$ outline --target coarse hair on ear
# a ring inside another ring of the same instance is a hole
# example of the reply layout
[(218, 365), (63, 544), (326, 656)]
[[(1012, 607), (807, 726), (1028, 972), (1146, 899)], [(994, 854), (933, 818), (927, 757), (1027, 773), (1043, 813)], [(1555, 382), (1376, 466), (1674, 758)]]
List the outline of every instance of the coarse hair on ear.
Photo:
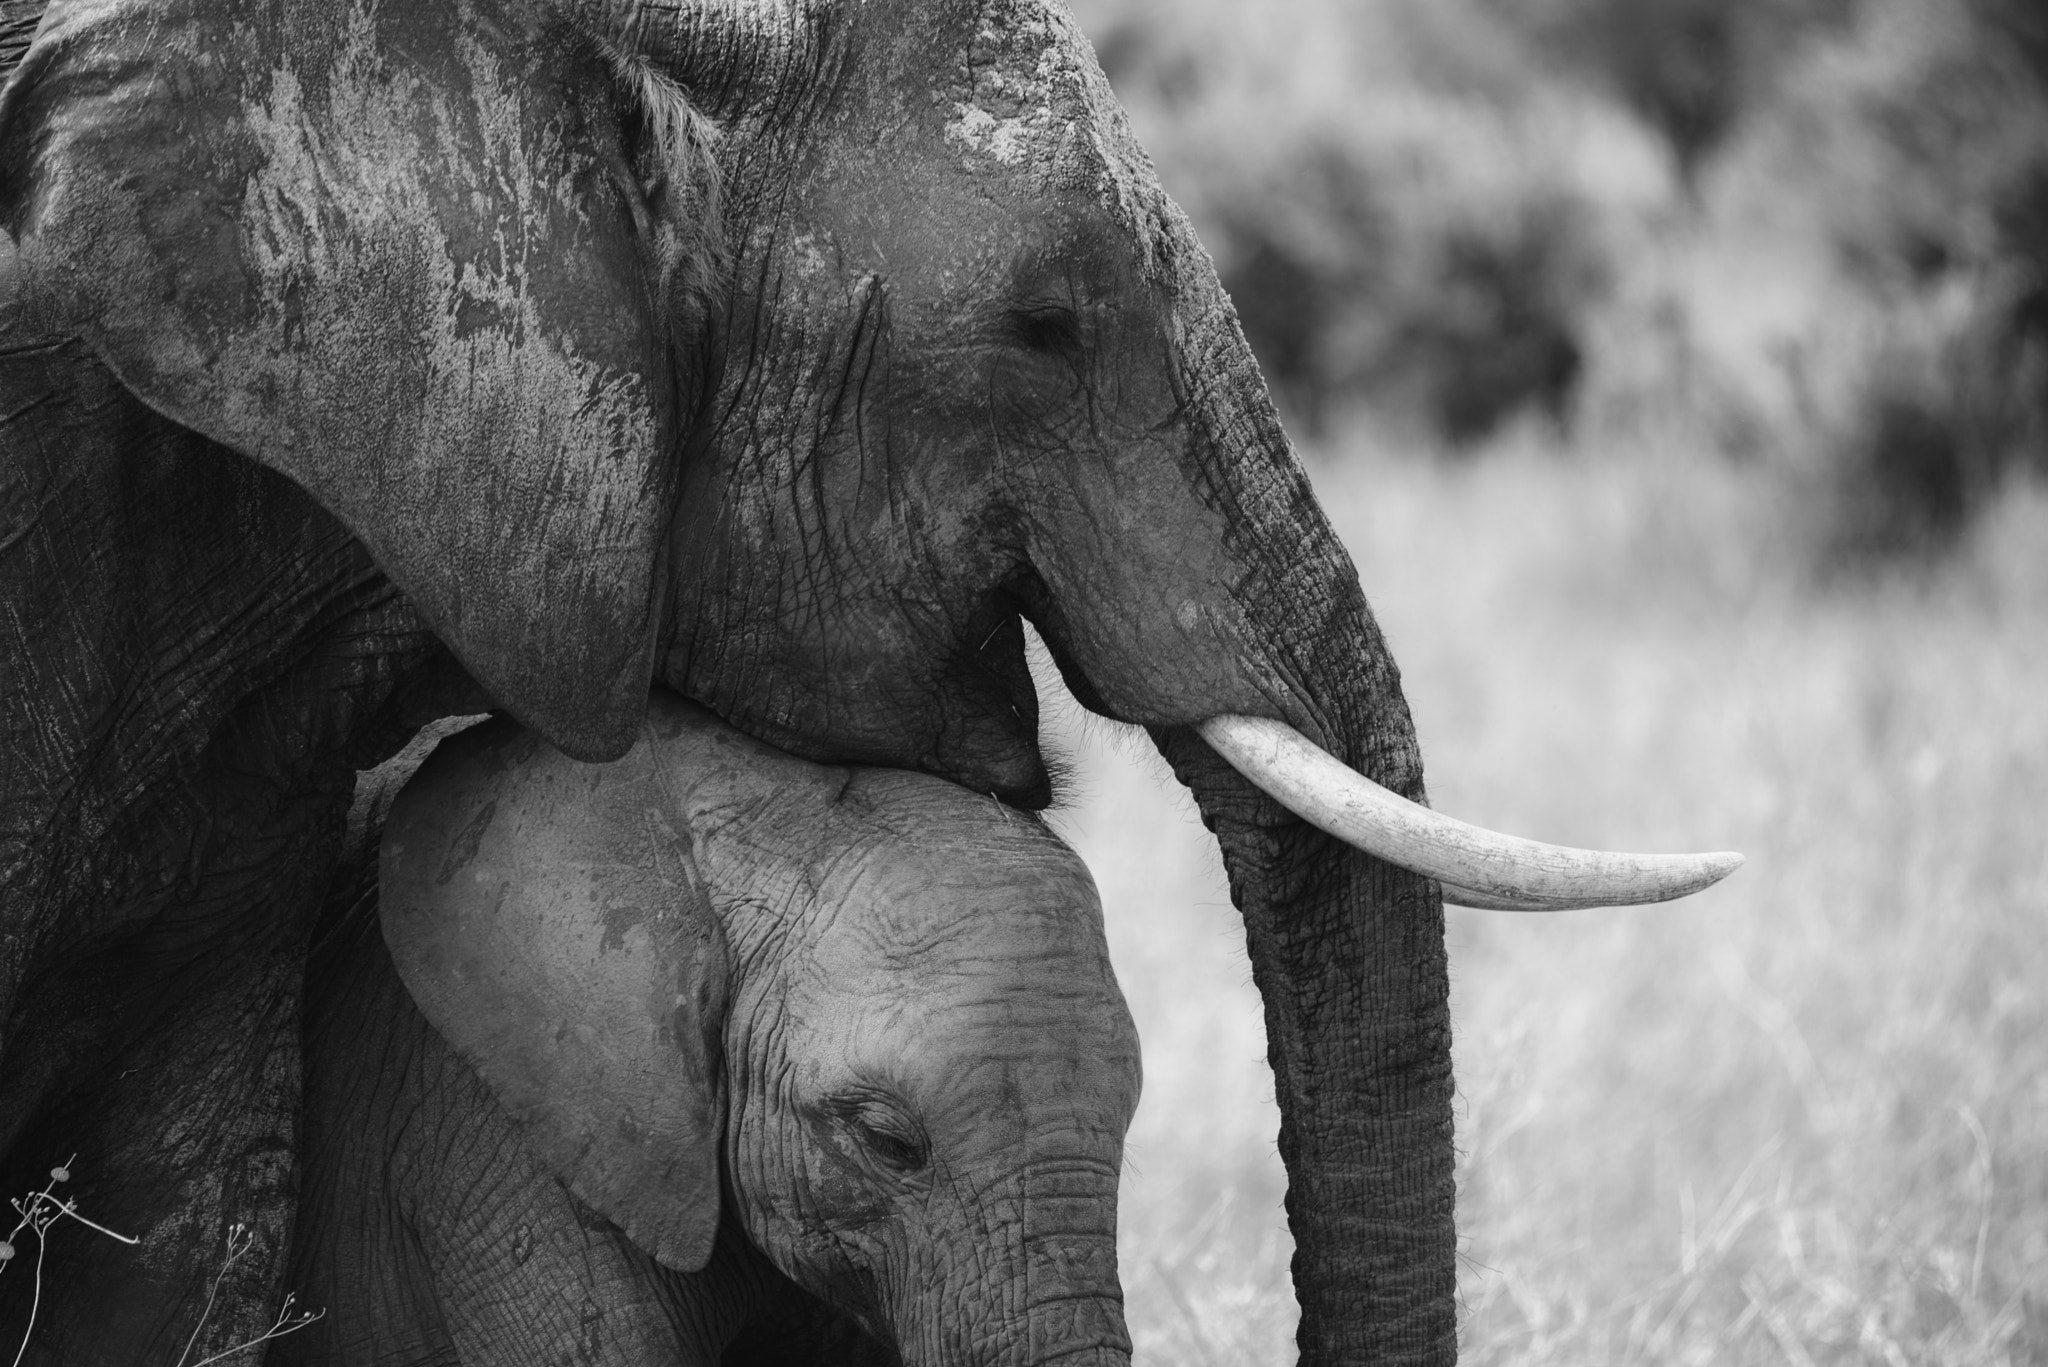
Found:
[(685, 314), (676, 321), (684, 327), (700, 325), (721, 304), (720, 287), (727, 258), (721, 211), (721, 173), (715, 154), (720, 132), (715, 122), (695, 106), (686, 91), (627, 39), (599, 33), (593, 39), (621, 88), (632, 103), (640, 124), (637, 169), (656, 221), (655, 237), (661, 294)]

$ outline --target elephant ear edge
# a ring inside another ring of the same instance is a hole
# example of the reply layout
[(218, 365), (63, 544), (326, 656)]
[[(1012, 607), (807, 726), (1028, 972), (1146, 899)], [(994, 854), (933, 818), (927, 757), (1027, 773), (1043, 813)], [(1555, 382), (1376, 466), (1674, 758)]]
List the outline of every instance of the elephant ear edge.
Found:
[(604, 759), (631, 744), (651, 673), (688, 380), (703, 366), (664, 292), (664, 231), (631, 160), (635, 102), (602, 48), (555, 21), (545, 27), (504, 0), (357, 7), (324, 0), (53, 0), (0, 105), (0, 218), (20, 246), (21, 276), (46, 327), (86, 339), (137, 397), (169, 418), (293, 478), (358, 537), (477, 679), (503, 705), (575, 755)]
[(690, 856), (688, 835), (675, 830), (645, 741), (615, 764), (580, 764), (502, 718), (446, 740), (394, 802), (385, 830), (379, 872), (382, 929), (400, 977), (426, 1019), (487, 1085), (543, 1164), (573, 1193), (661, 1263), (688, 1272), (709, 1260), (718, 1221), (725, 1090), (721, 1040), (727, 1005), (728, 946)]

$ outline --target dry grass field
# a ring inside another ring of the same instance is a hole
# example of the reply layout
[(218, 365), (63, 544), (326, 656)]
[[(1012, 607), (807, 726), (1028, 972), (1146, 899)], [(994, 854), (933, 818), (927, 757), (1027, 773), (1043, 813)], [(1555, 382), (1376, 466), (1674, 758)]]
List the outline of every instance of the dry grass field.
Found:
[[(2016, 490), (1939, 569), (1834, 577), (1813, 568), (1807, 491), (1784, 475), (1676, 452), (1581, 452), (1568, 459), (1527, 438), (1465, 462), (1430, 461), (1354, 436), (1316, 456), (1317, 487), (1352, 549), (1403, 668), (1439, 807), (1482, 823), (1561, 842), (1624, 848), (1738, 848), (1751, 862), (1725, 885), (1680, 905), (1530, 918), (1453, 910), (1464, 1360), (1474, 1363), (2048, 1364), (2048, 493)], [(1216, 857), (1186, 802), (1140, 739), (1076, 717), (1070, 703), (1052, 722), (1080, 763), (1063, 826), (1102, 884), (1118, 968), (1146, 1044), (1147, 1092), (1131, 1140), (1124, 1201), (1124, 1273), (1141, 1363), (1226, 1367), (1293, 1360), (1274, 1112), (1254, 992)]]

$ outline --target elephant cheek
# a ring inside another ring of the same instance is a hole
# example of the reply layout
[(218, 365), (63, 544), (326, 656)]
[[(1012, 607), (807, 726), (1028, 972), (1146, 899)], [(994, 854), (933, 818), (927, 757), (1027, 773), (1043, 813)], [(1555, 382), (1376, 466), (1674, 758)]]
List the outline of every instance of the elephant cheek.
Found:
[[(750, 1239), (779, 1271), (814, 1296), (860, 1321), (870, 1332), (886, 1338), (878, 1269), (890, 1261), (885, 1234), (900, 1212), (830, 1146), (761, 1144), (742, 1136), (728, 1156), (734, 1198), (733, 1212)], [(790, 1127), (801, 1132), (814, 1126)]]
[(1295, 692), (1266, 662), (1271, 657), (1235, 588), (1249, 577), (1225, 544), (1227, 528), (1218, 514), (1185, 500), (1156, 496), (1152, 505), (1038, 551), (1044, 592), (1027, 606), (1077, 696), (1092, 709), (1121, 721), (1150, 726), (1194, 725), (1222, 712), (1245, 711), (1259, 716), (1273, 710), (1273, 701)]

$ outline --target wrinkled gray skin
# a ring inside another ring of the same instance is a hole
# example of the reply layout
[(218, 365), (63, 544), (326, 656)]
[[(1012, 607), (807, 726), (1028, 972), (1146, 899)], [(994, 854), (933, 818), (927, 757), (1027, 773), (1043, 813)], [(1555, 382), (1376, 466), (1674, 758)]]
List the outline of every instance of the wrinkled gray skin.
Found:
[[(1132, 140), (1082, 36), (1049, 0), (693, 0), (639, 11), (626, 0), (460, 0), (370, 8), (334, 0), (54, 0), (0, 99), (0, 1137), (0, 1184), (14, 1189), (74, 1151), (81, 1199), (145, 1241), (66, 1240), (51, 1253), (44, 1361), (174, 1359), (205, 1305), (228, 1225), (246, 1221), (256, 1245), (224, 1278), (198, 1348), (215, 1352), (269, 1323), (293, 1215), (299, 966), (309, 925), (334, 881), (353, 780), (434, 717), (499, 706), (580, 759), (616, 758), (636, 735), (651, 676), (753, 735), (808, 758), (919, 769), (1029, 809), (1048, 797), (1019, 621), (1035, 621), (1085, 704), (1151, 730), (1219, 838), (1267, 1011), (1307, 1364), (1446, 1360), (1454, 1353), (1451, 1092), (1445, 951), (1435, 884), (1334, 844), (1251, 790), (1196, 738), (1191, 724), (1220, 711), (1281, 717), (1396, 792), (1422, 797), (1421, 767), (1396, 673), (1347, 557), (1315, 504), (1209, 264)], [(39, 5), (0, 0), (0, 40), (36, 21)], [(0, 1284), (0, 1332), (26, 1313), (12, 1277)]]
[[(732, 1361), (1129, 1362), (1116, 1274), (1115, 1212), (1122, 1139), (1138, 1096), (1138, 1041), (1109, 967), (1093, 885), (1079, 861), (1038, 821), (942, 781), (901, 771), (821, 767), (768, 749), (671, 696), (658, 696), (636, 748), (614, 766), (579, 765), (504, 719), (448, 740), (394, 807), (385, 847), (382, 939), (369, 894), (320, 939), (307, 980), (304, 1185), (290, 1280), (326, 1317), (271, 1349), (273, 1364), (716, 1364), (733, 1344)], [(619, 1117), (661, 1137), (637, 1146)]]

